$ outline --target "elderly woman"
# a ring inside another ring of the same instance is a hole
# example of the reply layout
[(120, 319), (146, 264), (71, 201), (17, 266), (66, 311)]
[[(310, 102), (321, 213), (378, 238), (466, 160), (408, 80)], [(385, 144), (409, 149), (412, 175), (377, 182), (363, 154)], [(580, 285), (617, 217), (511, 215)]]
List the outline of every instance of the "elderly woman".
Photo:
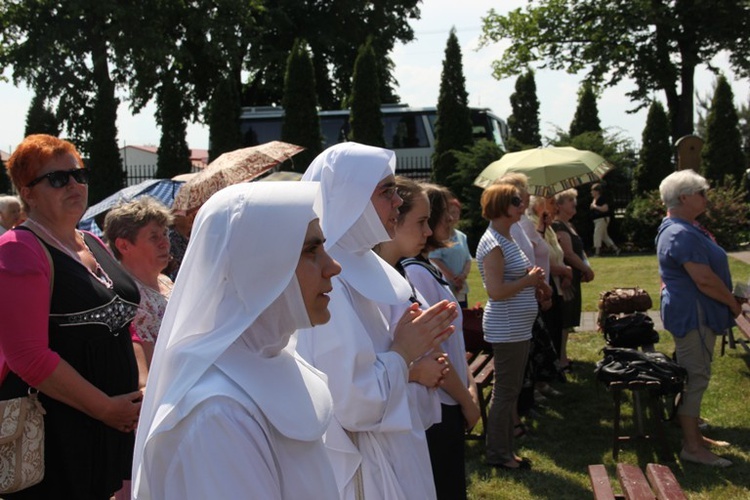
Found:
[(669, 212), (659, 228), (656, 240), (660, 275), (664, 286), (661, 293), (661, 313), (665, 328), (674, 336), (677, 362), (689, 372), (682, 404), (677, 411), (683, 434), (683, 447), (680, 453), (681, 460), (717, 467), (729, 467), (731, 462), (712, 453), (707, 447), (714, 445), (726, 445), (703, 436), (699, 428), (701, 400), (711, 377), (711, 366), (716, 338), (734, 324), (733, 319), (741, 313), (741, 308), (732, 293), (732, 283), (726, 254), (709, 233), (697, 223), (696, 218), (707, 209), (706, 192), (709, 186), (705, 179), (690, 169), (669, 174), (659, 186), (661, 198)]
[(76, 224), (86, 209), (88, 193), (88, 174), (79, 154), (71, 143), (46, 135), (31, 135), (20, 144), (6, 166), (28, 214), (25, 224), (0, 236), (0, 398), (7, 399), (25, 394), (30, 387), (38, 388), (45, 411), (45, 475), (42, 483), (4, 498), (65, 498), (108, 499), (130, 476), (134, 431), (141, 405), (137, 366), (128, 330), (137, 309), (140, 297), (135, 283), (114, 259), (102, 242), (90, 234), (77, 231)]
[(581, 282), (588, 282), (594, 280), (594, 272), (590, 266), (584, 250), (584, 244), (570, 220), (576, 215), (577, 192), (574, 188), (555, 194), (555, 199), (557, 212), (552, 226), (556, 234), (564, 254), (564, 263), (572, 268), (573, 274), (571, 286), (569, 292), (569, 300), (565, 300), (563, 304), (562, 327), (562, 337), (560, 353), (561, 369), (569, 369), (570, 365), (566, 350), (568, 335), (580, 324), (580, 320), (582, 307)]
[(164, 318), (138, 430), (133, 470), (134, 498), (164, 500), (254, 498), (263, 499), (336, 498), (336, 483), (321, 440), (331, 416), (331, 399), (323, 375), (284, 348), (296, 329), (327, 323), (331, 279), (342, 269), (323, 249), (324, 240), (313, 205), (320, 189), (317, 183), (270, 183), (237, 184), (217, 192), (199, 211), (182, 268)]
[(133, 338), (136, 357), (139, 363), (140, 383), (141, 387), (145, 386), (146, 380), (162, 318), (173, 287), (172, 281), (162, 273), (170, 260), (170, 245), (167, 233), (172, 217), (169, 210), (155, 199), (146, 196), (114, 208), (108, 212), (104, 224), (104, 233), (114, 255), (134, 279), (141, 295), (141, 299), (138, 311), (131, 325), (131, 334)]
[(477, 248), (477, 262), (488, 297), (483, 320), (484, 338), (493, 346), (495, 373), (486, 433), (486, 460), (491, 465), (505, 470), (531, 469), (530, 461), (516, 455), (513, 450), (514, 416), (517, 401), (521, 390), (532, 334), (532, 328), (538, 312), (536, 290), (545, 285), (546, 278), (542, 269), (532, 265), (511, 235), (511, 226), (519, 221), (525, 209), (519, 190), (510, 184), (493, 184), (484, 191), (481, 200), (483, 217), (490, 221), (489, 227), (482, 237)]
[(423, 311), (415, 303), (397, 320), (392, 317), (392, 307), (404, 304), (412, 294), (409, 284), (396, 270), (372, 251), (373, 247), (392, 238), (402, 202), (395, 187), (395, 154), (388, 150), (348, 142), (329, 147), (313, 161), (302, 179), (320, 181), (323, 197), (322, 223), (328, 252), (343, 265), (343, 273), (334, 279), (330, 323), (299, 332), (296, 350), (309, 362), (326, 373), (333, 399), (335, 416), (326, 434), (326, 447), (336, 475), (340, 499), (361, 498), (418, 499), (434, 499), (435, 491), (424, 429), (418, 406), (409, 389), (410, 365), (435, 348), (453, 331), (452, 323), (457, 314), (455, 304), (442, 301)]
[(8, 195), (2, 195), (0, 198), (0, 235), (11, 229), (21, 222), (21, 203), (17, 197)]

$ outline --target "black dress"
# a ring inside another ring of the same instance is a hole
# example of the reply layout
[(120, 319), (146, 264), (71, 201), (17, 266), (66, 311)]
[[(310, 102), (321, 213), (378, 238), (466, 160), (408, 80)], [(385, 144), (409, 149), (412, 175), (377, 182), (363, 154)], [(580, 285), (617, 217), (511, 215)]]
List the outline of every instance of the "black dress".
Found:
[[(575, 295), (571, 300), (563, 302), (562, 308), (563, 312), (562, 319), (562, 329), (580, 326), (580, 321), (582, 305), (581, 288), (581, 281), (582, 275), (581, 271), (572, 266), (572, 288)], [(579, 235), (572, 231), (567, 224), (561, 221), (554, 221), (552, 225), (555, 232), (566, 232), (570, 237), (573, 250), (576, 255), (583, 260), (585, 258), (584, 249), (584, 245)], [(571, 265), (567, 261), (566, 264)]]
[[(85, 234), (86, 243), (113, 283), (113, 289), (107, 288), (71, 257), (50, 245), (46, 245), (52, 258), (54, 270), (54, 286), (51, 301), (49, 327), (49, 347), (57, 353), (83, 377), (106, 394), (112, 396), (132, 392), (138, 389), (138, 371), (128, 327), (135, 314), (140, 299), (137, 285), (93, 235)], [(36, 499), (59, 498), (105, 500), (122, 487), (122, 481), (130, 478), (135, 433), (122, 433), (65, 404), (40, 393), (39, 398), (45, 409), (45, 478), (40, 484), (14, 494), (5, 495), (6, 499)], [(0, 388), (0, 399), (15, 397), (27, 387), (12, 371)]]

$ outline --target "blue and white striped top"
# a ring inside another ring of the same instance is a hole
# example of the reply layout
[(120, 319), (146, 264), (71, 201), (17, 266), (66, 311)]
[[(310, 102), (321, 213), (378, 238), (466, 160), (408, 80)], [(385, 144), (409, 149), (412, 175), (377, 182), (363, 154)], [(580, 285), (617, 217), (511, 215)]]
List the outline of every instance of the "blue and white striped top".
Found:
[[(491, 343), (507, 343), (523, 341), (531, 339), (533, 325), (538, 313), (538, 308), (533, 285), (525, 288), (511, 298), (496, 301), (488, 299), (483, 318), (484, 339)], [(532, 264), (512, 239), (507, 239), (489, 226), (477, 246), (476, 257), (479, 270), (486, 289), (486, 281), (484, 270), (483, 261), (487, 254), (496, 247), (500, 247), (505, 259), (503, 280), (507, 282), (514, 281), (526, 275)]]

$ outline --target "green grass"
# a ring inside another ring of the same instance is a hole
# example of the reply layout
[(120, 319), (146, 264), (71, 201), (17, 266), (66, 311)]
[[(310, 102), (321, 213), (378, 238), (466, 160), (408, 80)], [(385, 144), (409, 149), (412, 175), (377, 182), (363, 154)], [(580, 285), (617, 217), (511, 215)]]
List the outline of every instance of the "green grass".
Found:
[[(581, 332), (570, 336), (569, 353), (576, 367), (567, 384), (554, 384), (564, 395), (549, 401), (540, 419), (532, 422), (532, 433), (519, 442), (519, 453), (534, 460), (534, 470), (529, 473), (498, 471), (485, 465), (483, 459), (483, 442), (468, 442), (467, 471), (469, 481), (469, 499), (586, 499), (592, 497), (587, 471), (588, 464), (604, 463), (613, 479), (615, 462), (612, 458), (612, 398), (603, 386), (595, 380), (593, 370), (604, 342), (600, 332)], [(722, 357), (717, 354), (713, 364), (713, 378), (703, 400), (702, 414), (712, 424), (706, 434), (713, 438), (729, 441), (734, 445), (719, 452), (734, 462), (734, 466), (721, 470), (690, 464), (681, 464), (677, 458), (680, 447), (680, 429), (670, 423), (666, 424), (667, 437), (675, 461), (667, 462), (690, 500), (727, 499), (750, 499), (750, 431), (747, 401), (750, 389), (750, 356), (741, 349), (730, 350)], [(595, 311), (599, 293), (615, 286), (640, 286), (649, 292), (658, 308), (659, 279), (655, 255), (644, 256), (592, 259), (596, 275), (594, 282), (584, 285), (584, 310)], [(618, 461), (635, 464), (644, 468), (647, 463), (660, 461), (652, 444), (643, 440), (623, 444)], [(470, 278), (470, 304), (487, 300), (475, 267)], [(750, 275), (750, 266), (730, 258), (733, 278), (746, 281)], [(661, 340), (656, 349), (669, 354), (673, 351), (672, 337), (661, 331)], [(624, 430), (633, 430), (632, 406), (628, 403), (623, 404)], [(647, 431), (652, 428), (648, 419), (644, 424)], [(619, 487), (614, 479), (613, 484), (617, 492)]]

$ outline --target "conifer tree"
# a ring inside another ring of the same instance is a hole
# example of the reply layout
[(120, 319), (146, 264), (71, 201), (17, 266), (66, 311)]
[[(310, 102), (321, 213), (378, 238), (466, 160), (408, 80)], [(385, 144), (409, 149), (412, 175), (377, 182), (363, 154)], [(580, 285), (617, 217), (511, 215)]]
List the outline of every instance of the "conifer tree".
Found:
[(114, 93), (114, 83), (110, 82), (102, 82), (101, 86), (97, 87), (93, 102), (91, 130), (85, 149), (89, 155), (86, 165), (90, 169), (89, 194), (89, 203), (94, 204), (123, 188), (125, 184), (125, 174), (122, 163), (117, 142), (117, 132), (116, 119), (119, 100)]
[(642, 134), (642, 145), (639, 157), (639, 161), (633, 173), (633, 193), (637, 196), (642, 196), (648, 191), (658, 189), (659, 185), (664, 178), (674, 171), (673, 154), (670, 142), (670, 124), (664, 108), (660, 102), (654, 101), (650, 106), (645, 127)]
[(4, 162), (0, 158), (0, 193), (11, 193), (11, 182), (6, 169)]
[(570, 125), (569, 134), (571, 138), (586, 132), (601, 132), (601, 126), (598, 114), (597, 97), (591, 84), (586, 81), (579, 91), (578, 103), (573, 120)]
[(160, 102), (158, 108), (157, 121), (162, 130), (158, 150), (156, 178), (170, 178), (182, 173), (187, 173), (191, 171), (190, 150), (186, 141), (186, 132), (187, 126), (182, 109), (181, 94), (170, 79), (165, 77), (162, 90), (158, 97)]
[(508, 146), (509, 151), (514, 151), (541, 146), (541, 141), (539, 115), (539, 103), (536, 92), (534, 72), (530, 70), (528, 72), (519, 76), (516, 81), (515, 91), (510, 97), (512, 114), (508, 119), (511, 137)]
[(284, 86), (284, 94), (282, 102), (284, 113), (281, 135), (283, 141), (298, 145), (307, 149), (295, 155), (292, 162), (293, 170), (303, 173), (312, 161), (322, 150), (322, 138), (317, 110), (317, 99), (313, 65), (308, 50), (306, 41), (297, 38), (288, 58)]
[(36, 92), (33, 98), (26, 117), (25, 136), (33, 134), (46, 134), (58, 137), (60, 133), (60, 124), (54, 113), (46, 104), (45, 99), (40, 92)]
[(239, 87), (238, 80), (229, 74), (219, 82), (212, 95), (209, 114), (209, 163), (222, 154), (240, 148), (242, 144), (240, 129), (240, 117), (241, 111)]
[(446, 46), (437, 109), (437, 116), (435, 126), (435, 151), (432, 158), (433, 168), (432, 175), (434, 182), (448, 187), (455, 192), (461, 188), (450, 184), (450, 175), (456, 171), (457, 161), (455, 151), (466, 151), (474, 142), (472, 132), (472, 124), (462, 64), (462, 55), (454, 27), (450, 32)]
[(739, 127), (739, 122), (731, 87), (724, 76), (719, 76), (708, 116), (706, 120), (706, 137), (702, 152), (702, 174), (717, 185), (723, 182), (725, 176), (730, 176), (737, 182), (743, 182), (746, 168), (746, 160), (742, 150), (742, 142)]
[(372, 45), (372, 38), (368, 37), (366, 43), (360, 47), (354, 67), (350, 105), (350, 122), (351, 126), (350, 139), (356, 142), (369, 145), (383, 147), (385, 146), (380, 97), (380, 83), (378, 79), (380, 72), (377, 67), (377, 61)]

